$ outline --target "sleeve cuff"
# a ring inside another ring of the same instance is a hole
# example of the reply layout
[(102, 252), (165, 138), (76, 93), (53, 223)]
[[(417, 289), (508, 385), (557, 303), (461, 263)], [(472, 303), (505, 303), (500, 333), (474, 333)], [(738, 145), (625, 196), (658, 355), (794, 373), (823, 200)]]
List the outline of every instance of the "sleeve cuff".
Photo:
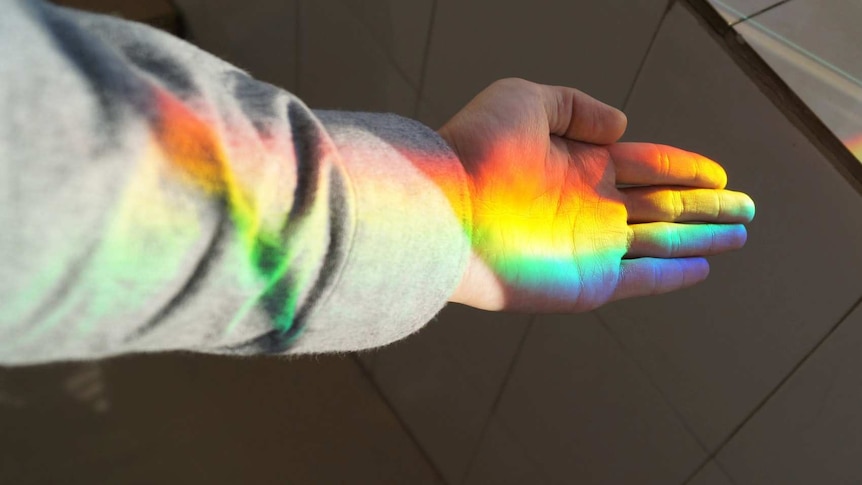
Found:
[(418, 122), (391, 114), (314, 111), (336, 146), (352, 193), (354, 229), (346, 260), (333, 290), (311, 315), (304, 333), (291, 350), (301, 353), (355, 350), (385, 345), (415, 332), (438, 313), (458, 286), (466, 268), (470, 252), (470, 209), (466, 175), (456, 155), (437, 133)]

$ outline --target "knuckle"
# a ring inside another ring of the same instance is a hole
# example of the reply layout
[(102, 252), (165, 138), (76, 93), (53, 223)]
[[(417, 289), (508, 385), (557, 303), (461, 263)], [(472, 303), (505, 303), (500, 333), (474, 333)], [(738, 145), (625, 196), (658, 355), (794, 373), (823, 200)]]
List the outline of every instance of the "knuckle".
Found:
[(661, 289), (663, 278), (663, 272), (661, 266), (658, 264), (654, 264), (650, 272), (652, 277), (650, 283), (650, 295), (656, 295), (661, 293), (660, 289)]
[(730, 233), (729, 238), (730, 240), (728, 244), (731, 249), (738, 249), (743, 247), (747, 241), (747, 231), (744, 225), (738, 224), (740, 225), (735, 225), (730, 229)]
[(515, 89), (533, 89), (537, 86), (533, 83), (522, 78), (514, 77), (509, 77), (494, 81), (491, 85), (491, 87), (497, 87)]
[(678, 220), (687, 213), (687, 205), (686, 198), (681, 191), (676, 190), (671, 192), (672, 203), (673, 213), (673, 220)]
[(663, 249), (662, 253), (663, 257), (667, 258), (671, 257), (676, 253), (678, 245), (677, 237), (669, 224), (661, 224), (661, 233), (660, 237), (661, 245)]
[(659, 172), (662, 177), (666, 178), (670, 176), (671, 172), (671, 162), (670, 155), (667, 150), (663, 149), (659, 149)]
[(671, 252), (671, 257), (676, 256), (681, 254), (683, 249), (683, 237), (681, 231), (671, 229), (673, 245)]
[(635, 246), (637, 242), (637, 235), (636, 231), (632, 227), (628, 225), (626, 233), (626, 243), (625, 248), (627, 252), (631, 251)]

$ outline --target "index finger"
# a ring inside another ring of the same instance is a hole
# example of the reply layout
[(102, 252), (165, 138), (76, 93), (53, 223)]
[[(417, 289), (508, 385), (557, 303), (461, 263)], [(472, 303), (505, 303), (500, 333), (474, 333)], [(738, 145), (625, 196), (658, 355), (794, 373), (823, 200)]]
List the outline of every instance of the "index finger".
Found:
[(721, 189), (727, 185), (727, 174), (718, 163), (701, 155), (665, 145), (649, 143), (618, 143), (607, 147), (615, 166), (617, 183), (631, 185), (669, 185)]

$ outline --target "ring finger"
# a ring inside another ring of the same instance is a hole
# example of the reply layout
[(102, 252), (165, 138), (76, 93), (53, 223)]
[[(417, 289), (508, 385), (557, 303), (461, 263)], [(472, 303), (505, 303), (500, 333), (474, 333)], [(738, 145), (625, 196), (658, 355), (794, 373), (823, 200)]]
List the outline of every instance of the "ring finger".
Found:
[(629, 248), (625, 258), (651, 257), (656, 258), (675, 258), (713, 255), (741, 248), (745, 244), (747, 237), (745, 226), (738, 224), (678, 224), (662, 222), (657, 223), (635, 224), (629, 226)]

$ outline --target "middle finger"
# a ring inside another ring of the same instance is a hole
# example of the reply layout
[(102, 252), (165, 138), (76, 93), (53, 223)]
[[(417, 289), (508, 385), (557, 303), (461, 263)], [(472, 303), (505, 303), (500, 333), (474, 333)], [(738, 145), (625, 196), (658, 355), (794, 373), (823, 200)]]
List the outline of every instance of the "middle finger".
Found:
[(750, 197), (743, 193), (734, 191), (714, 189), (692, 189), (673, 187), (636, 187), (620, 189), (625, 196), (629, 223), (652, 222), (701, 222), (724, 223), (746, 223), (751, 221), (754, 215), (754, 204)]

